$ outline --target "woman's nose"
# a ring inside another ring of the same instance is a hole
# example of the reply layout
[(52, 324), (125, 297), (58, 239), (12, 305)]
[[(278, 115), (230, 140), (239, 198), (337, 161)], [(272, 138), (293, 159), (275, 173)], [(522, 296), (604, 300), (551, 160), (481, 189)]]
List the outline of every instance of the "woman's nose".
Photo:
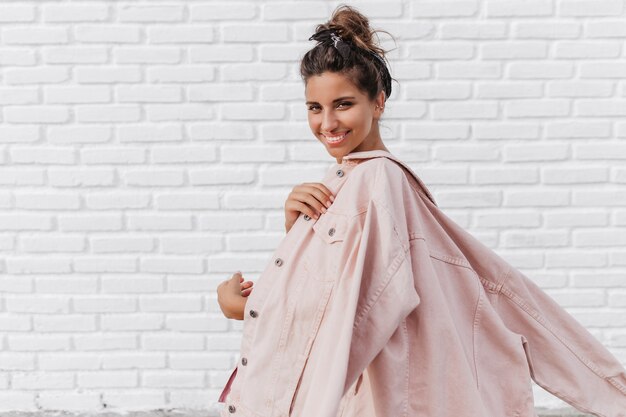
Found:
[(329, 132), (335, 129), (337, 124), (337, 120), (333, 112), (329, 111), (330, 112), (325, 112), (322, 117), (322, 131), (327, 132)]

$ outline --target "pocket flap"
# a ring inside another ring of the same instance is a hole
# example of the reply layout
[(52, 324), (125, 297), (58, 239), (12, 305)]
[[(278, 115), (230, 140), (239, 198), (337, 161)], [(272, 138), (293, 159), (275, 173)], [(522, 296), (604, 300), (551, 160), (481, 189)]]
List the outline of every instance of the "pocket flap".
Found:
[(326, 211), (328, 212), (321, 214), (318, 220), (312, 226), (317, 236), (318, 236), (329, 244), (339, 241), (343, 241), (345, 237), (347, 225), (347, 220), (346, 215)]

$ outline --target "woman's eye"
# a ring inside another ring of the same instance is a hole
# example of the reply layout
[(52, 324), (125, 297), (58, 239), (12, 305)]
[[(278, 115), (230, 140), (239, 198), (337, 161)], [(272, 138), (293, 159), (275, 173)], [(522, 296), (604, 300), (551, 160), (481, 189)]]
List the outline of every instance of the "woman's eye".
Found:
[[(347, 102), (340, 102), (338, 106), (349, 106), (353, 103)], [(314, 110), (318, 109), (319, 106), (313, 105), (308, 107), (308, 110)]]

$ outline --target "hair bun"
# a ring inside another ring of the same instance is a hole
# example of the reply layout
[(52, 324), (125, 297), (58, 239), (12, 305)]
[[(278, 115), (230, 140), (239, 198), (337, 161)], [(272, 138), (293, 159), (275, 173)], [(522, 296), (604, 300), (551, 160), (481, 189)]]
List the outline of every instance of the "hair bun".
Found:
[(336, 8), (327, 24), (318, 26), (324, 26), (329, 29), (335, 29), (337, 33), (341, 36), (343, 40), (351, 43), (358, 48), (373, 52), (384, 58), (385, 52), (374, 40), (373, 35), (378, 32), (371, 29), (368, 18), (352, 6), (343, 5)]

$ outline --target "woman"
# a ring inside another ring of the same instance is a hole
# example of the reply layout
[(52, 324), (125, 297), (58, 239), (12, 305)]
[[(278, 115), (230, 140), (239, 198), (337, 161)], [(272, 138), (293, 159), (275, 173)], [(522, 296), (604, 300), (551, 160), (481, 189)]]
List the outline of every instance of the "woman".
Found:
[(529, 279), (443, 214), (426, 187), (410, 168), (384, 148), (378, 124), (391, 91), (391, 79), (380, 48), (374, 45), (367, 18), (351, 7), (343, 6), (310, 38), (320, 42), (302, 58), (301, 73), (304, 80), (309, 125), (314, 135), (336, 160), (321, 183), (306, 183), (294, 188), (285, 205), (287, 232), (253, 289), (238, 272), (218, 287), (218, 301), (227, 318), (244, 319), (241, 358), (219, 400), (226, 403), (221, 416), (266, 417), (407, 416), (535, 417), (531, 380), (582, 411), (601, 416), (626, 417), (626, 370), (591, 334)]

